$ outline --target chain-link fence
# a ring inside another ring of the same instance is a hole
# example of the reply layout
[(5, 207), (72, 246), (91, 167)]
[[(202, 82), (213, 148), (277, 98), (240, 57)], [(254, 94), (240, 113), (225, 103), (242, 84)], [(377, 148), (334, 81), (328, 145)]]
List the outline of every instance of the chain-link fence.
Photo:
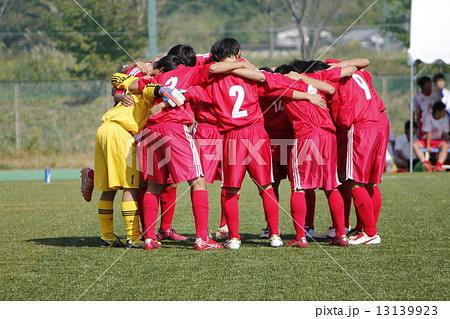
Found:
[[(2, 131), (0, 138), (0, 153), (4, 155), (20, 152), (46, 154), (64, 153), (71, 154), (76, 153), (93, 154), (94, 150), (96, 130), (101, 123), (100, 118), (113, 104), (110, 84), (108, 80), (102, 81), (75, 81), (0, 83), (0, 120)], [(388, 110), (394, 135), (403, 134), (403, 124), (409, 117), (410, 85), (409, 75), (373, 75), (373, 83)]]

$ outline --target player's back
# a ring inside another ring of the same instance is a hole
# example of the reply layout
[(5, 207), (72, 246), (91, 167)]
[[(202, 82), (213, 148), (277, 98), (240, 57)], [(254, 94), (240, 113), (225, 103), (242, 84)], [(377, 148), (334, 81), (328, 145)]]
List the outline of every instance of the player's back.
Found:
[(211, 86), (211, 95), (215, 105), (213, 111), (217, 118), (219, 131), (224, 132), (234, 129), (244, 127), (258, 123), (263, 123), (263, 116), (259, 104), (258, 86), (256, 82), (249, 80), (230, 74), (219, 74), (214, 76)]
[(344, 129), (350, 128), (353, 124), (370, 123), (380, 122), (381, 116), (380, 112), (385, 110), (384, 106), (373, 87), (370, 73), (364, 70), (358, 70), (350, 77), (342, 78), (339, 82), (337, 101), (331, 104), (333, 118), (340, 127)]
[[(174, 70), (164, 73), (162, 73), (154, 77), (152, 81), (161, 85), (179, 89), (187, 89), (191, 86), (206, 82), (208, 80), (209, 72), (209, 65), (205, 65), (194, 67), (185, 67), (184, 65), (180, 65)], [(162, 112), (150, 117), (147, 122), (150, 123), (169, 122), (173, 122), (182, 124), (191, 125), (194, 119), (194, 115), (189, 103), (186, 103), (179, 107), (167, 107), (162, 110)], [(158, 100), (155, 102), (159, 102), (162, 100)]]

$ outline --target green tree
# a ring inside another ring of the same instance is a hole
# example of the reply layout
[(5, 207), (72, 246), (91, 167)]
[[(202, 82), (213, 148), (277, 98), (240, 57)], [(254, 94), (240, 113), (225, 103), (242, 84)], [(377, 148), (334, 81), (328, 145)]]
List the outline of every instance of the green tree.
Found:
[(391, 0), (389, 1), (383, 1), (383, 30), (390, 33), (394, 34), (397, 38), (397, 39), (403, 43), (405, 47), (409, 47), (410, 41), (409, 36), (410, 24), (411, 4), (411, 0)]

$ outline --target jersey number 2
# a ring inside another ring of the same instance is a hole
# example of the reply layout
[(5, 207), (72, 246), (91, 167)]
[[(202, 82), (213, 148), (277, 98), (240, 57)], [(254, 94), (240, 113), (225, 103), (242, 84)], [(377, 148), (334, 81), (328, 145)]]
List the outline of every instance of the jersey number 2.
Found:
[(242, 105), (245, 96), (245, 92), (242, 86), (236, 85), (232, 86), (229, 90), (229, 96), (237, 96), (232, 112), (232, 118), (237, 118), (246, 117), (248, 114), (247, 110), (242, 110), (241, 112), (240, 108)]

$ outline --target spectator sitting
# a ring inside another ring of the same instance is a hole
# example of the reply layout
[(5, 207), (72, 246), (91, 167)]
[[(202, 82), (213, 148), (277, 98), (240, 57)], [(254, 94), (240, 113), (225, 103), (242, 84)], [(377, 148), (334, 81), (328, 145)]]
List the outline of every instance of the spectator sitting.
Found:
[(416, 155), (422, 163), (422, 167), (424, 171), (432, 171), (432, 167), (429, 161), (426, 159), (424, 154), (421, 150), (421, 148), (426, 148), (428, 152), (435, 148), (439, 148), (440, 150), (436, 164), (435, 171), (446, 171), (442, 166), (447, 157), (448, 143), (447, 144), (448, 138), (449, 124), (446, 115), (444, 103), (438, 101), (433, 105), (432, 114), (426, 117), (424, 123), (423, 130), (426, 134), (425, 140), (421, 139), (413, 143), (413, 148)]
[[(397, 168), (400, 169), (409, 170), (410, 166), (411, 150), (410, 145), (410, 122), (408, 119), (405, 123), (404, 130), (405, 134), (398, 136), (395, 140), (396, 162)], [(414, 136), (413, 142), (416, 142), (417, 123), (413, 121), (413, 138)], [(413, 152), (413, 167), (418, 160)]]

